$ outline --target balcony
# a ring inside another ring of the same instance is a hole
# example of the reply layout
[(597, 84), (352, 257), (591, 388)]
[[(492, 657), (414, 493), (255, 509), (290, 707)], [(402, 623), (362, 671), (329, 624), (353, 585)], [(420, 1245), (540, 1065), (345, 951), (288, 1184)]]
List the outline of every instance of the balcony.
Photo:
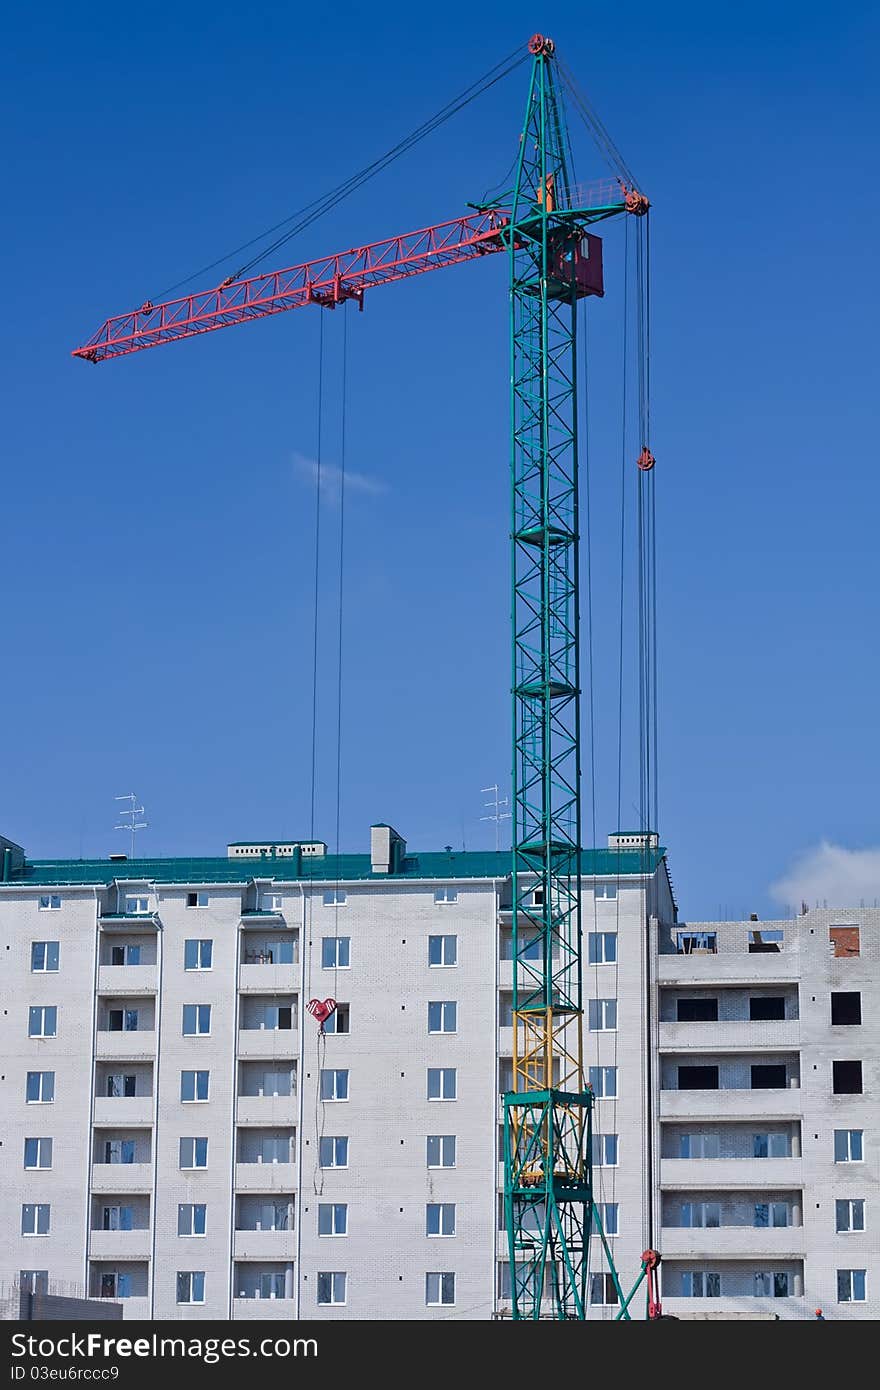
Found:
[(758, 1022), (747, 1020), (716, 1022), (661, 1022), (659, 1026), (659, 1051), (676, 1051), (690, 1049), (714, 1054), (728, 1052), (745, 1053), (758, 1050), (762, 1053), (797, 1050), (800, 1046), (800, 1019)]
[(160, 917), (158, 911), (143, 913), (108, 912), (101, 914), (100, 923), (102, 930), (108, 929), (155, 932), (161, 925)]
[(663, 1226), (661, 1230), (661, 1247), (664, 1259), (685, 1258), (689, 1260), (760, 1259), (786, 1260), (804, 1258), (804, 1233), (802, 1227), (760, 1228), (745, 1226), (723, 1226), (715, 1228), (688, 1228)]
[(239, 984), (240, 991), (244, 993), (295, 993), (298, 982), (299, 966), (295, 963), (286, 964), (242, 963), (240, 967)]
[(97, 1060), (120, 1060), (132, 1061), (153, 1059), (156, 1051), (156, 1034), (154, 1030), (117, 1031), (98, 1030), (96, 1037), (96, 1049), (95, 1054)]
[(253, 1297), (249, 1298), (237, 1298), (233, 1299), (233, 1319), (238, 1320), (279, 1320), (288, 1321), (296, 1318), (296, 1307), (294, 1298), (278, 1298), (274, 1299)]
[(121, 1129), (125, 1128), (149, 1126), (153, 1124), (153, 1096), (113, 1097), (100, 1096), (95, 1099), (93, 1124), (98, 1125), (106, 1125)]
[(151, 1163), (126, 1164), (122, 1163), (94, 1163), (92, 1170), (91, 1188), (94, 1193), (125, 1194), (150, 1192), (152, 1188), (153, 1168)]
[(94, 1230), (90, 1231), (89, 1258), (95, 1260), (117, 1261), (146, 1260), (150, 1258), (151, 1248), (151, 1234), (149, 1228), (133, 1230)]
[(263, 1260), (286, 1261), (292, 1260), (295, 1254), (295, 1230), (249, 1230), (235, 1229), (233, 1239), (233, 1255), (236, 1260)]
[(660, 1093), (660, 1119), (672, 1119), (771, 1119), (787, 1120), (800, 1117), (802, 1107), (801, 1090), (795, 1086), (784, 1090), (758, 1089), (737, 1089), (689, 1090), (663, 1089)]
[(238, 1192), (268, 1193), (289, 1192), (294, 1191), (296, 1186), (295, 1176), (296, 1172), (295, 1165), (291, 1163), (239, 1163), (235, 1166), (235, 1187)]
[(684, 1159), (662, 1158), (660, 1165), (660, 1184), (663, 1189), (708, 1190), (714, 1189), (735, 1190), (763, 1190), (768, 1188), (799, 1189), (803, 1184), (803, 1171), (801, 1158), (731, 1159)]
[(298, 1054), (298, 1042), (295, 1028), (289, 1029), (240, 1029), (238, 1036), (238, 1057), (243, 1060), (289, 1060)]
[(720, 952), (716, 954), (660, 954), (658, 958), (658, 984), (703, 986), (716, 984), (753, 986), (797, 982), (800, 977), (799, 953), (787, 945), (781, 953)]
[(240, 921), (244, 927), (267, 924), (277, 927), (287, 925), (285, 917), (281, 910), (272, 910), (268, 908), (257, 907), (242, 909)]
[(263, 1127), (288, 1127), (296, 1122), (298, 1110), (298, 1099), (296, 1093), (286, 1096), (252, 1096), (240, 1095), (237, 1102), (236, 1119), (237, 1124), (256, 1125)]
[(100, 965), (98, 971), (98, 993), (118, 997), (133, 995), (147, 995), (156, 994), (158, 987), (158, 966), (154, 963), (141, 965)]

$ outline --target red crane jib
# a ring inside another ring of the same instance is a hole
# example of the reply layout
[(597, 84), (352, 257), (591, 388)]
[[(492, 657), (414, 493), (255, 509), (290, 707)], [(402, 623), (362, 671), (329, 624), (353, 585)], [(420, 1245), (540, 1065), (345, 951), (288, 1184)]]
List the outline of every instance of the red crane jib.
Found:
[[(246, 279), (225, 281), (218, 287), (156, 305), (148, 301), (139, 308), (108, 319), (85, 345), (72, 351), (73, 356), (94, 363), (309, 304), (332, 308), (350, 298), (363, 307), (364, 290), (507, 249), (503, 231), (510, 221), (507, 213), (494, 208), (303, 264)], [(584, 233), (574, 248), (575, 296), (603, 293), (600, 238)], [(571, 274), (569, 257), (560, 254), (551, 271), (557, 273), (560, 297), (570, 294)]]

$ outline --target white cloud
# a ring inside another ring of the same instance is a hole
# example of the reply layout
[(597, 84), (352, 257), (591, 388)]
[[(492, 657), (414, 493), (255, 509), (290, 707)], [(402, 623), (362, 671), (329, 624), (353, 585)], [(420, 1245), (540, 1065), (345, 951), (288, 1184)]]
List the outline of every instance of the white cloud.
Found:
[[(326, 500), (333, 502), (338, 502), (342, 492), (343, 476), (342, 469), (338, 466), (322, 462), (320, 467), (315, 460), (294, 452), (293, 457), (294, 467), (298, 474), (314, 484), (320, 475), (321, 490)], [(382, 480), (346, 468), (344, 476), (345, 491), (366, 495), (379, 495), (387, 492), (387, 486)]]
[(824, 841), (818, 845), (801, 853), (784, 876), (770, 887), (770, 892), (777, 901), (798, 910), (803, 901), (811, 908), (816, 905), (841, 908), (873, 905), (875, 899), (880, 899), (880, 848), (853, 850)]

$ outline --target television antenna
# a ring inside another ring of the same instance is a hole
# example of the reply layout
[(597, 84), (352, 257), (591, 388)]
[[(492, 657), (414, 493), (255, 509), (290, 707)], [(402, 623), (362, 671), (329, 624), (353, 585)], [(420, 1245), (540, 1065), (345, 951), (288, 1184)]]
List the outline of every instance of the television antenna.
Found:
[(483, 793), (490, 792), (494, 794), (494, 800), (484, 803), (485, 807), (492, 810), (493, 814), (479, 817), (481, 821), (493, 821), (495, 825), (495, 850), (499, 851), (500, 822), (505, 819), (510, 819), (512, 814), (508, 811), (501, 811), (500, 808), (509, 805), (508, 797), (499, 800), (499, 788), (498, 783), (481, 789)]
[(127, 831), (130, 835), (130, 858), (135, 859), (135, 841), (137, 831), (148, 827), (148, 821), (138, 821), (137, 817), (144, 814), (145, 808), (137, 805), (138, 797), (133, 793), (115, 796), (116, 801), (127, 801), (131, 803), (129, 809), (121, 811), (122, 823), (116, 825), (114, 829)]

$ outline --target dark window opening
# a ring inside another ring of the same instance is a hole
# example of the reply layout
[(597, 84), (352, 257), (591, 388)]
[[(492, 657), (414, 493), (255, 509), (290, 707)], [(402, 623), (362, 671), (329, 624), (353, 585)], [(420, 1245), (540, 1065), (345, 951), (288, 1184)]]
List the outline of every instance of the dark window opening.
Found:
[(832, 992), (831, 997), (831, 1024), (852, 1025), (862, 1024), (860, 992)]
[(718, 1000), (713, 998), (701, 999), (683, 999), (679, 998), (677, 1002), (677, 1021), (681, 1022), (718, 1021)]
[(831, 926), (829, 933), (834, 957), (851, 957), (860, 955), (860, 930), (858, 926)]
[(855, 1094), (862, 1093), (862, 1061), (833, 1061), (833, 1090), (835, 1094)]
[(719, 1069), (717, 1065), (709, 1066), (683, 1066), (678, 1066), (678, 1089), (719, 1089)]
[(749, 1016), (751, 1021), (780, 1020), (785, 1020), (785, 1002), (784, 997), (768, 996), (751, 996), (749, 1000)]
[(784, 1089), (786, 1085), (786, 1066), (782, 1064), (752, 1064), (751, 1069), (751, 1089)]
[(782, 950), (783, 940), (783, 932), (779, 930), (767, 930), (751, 929), (749, 933), (749, 940), (748, 949), (749, 953), (777, 953)]

